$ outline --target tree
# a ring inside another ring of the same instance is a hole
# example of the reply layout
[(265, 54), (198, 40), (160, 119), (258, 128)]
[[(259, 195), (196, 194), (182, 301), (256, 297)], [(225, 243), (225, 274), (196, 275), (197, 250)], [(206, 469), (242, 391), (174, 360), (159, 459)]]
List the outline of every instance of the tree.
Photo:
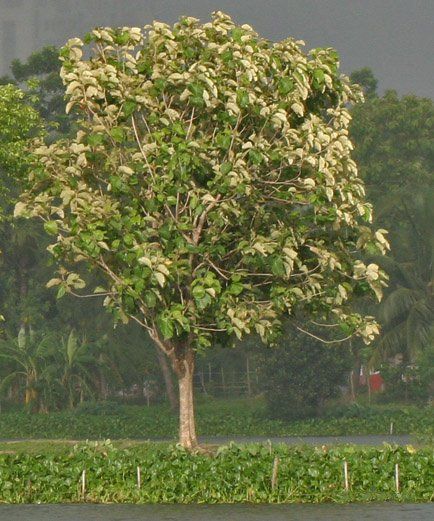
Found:
[(12, 75), (0, 78), (0, 84), (14, 84), (20, 87), (26, 94), (28, 100), (48, 126), (58, 129), (60, 132), (65, 133), (69, 130), (71, 121), (65, 114), (64, 88), (59, 74), (61, 65), (59, 58), (59, 49), (54, 46), (46, 46), (30, 55), (24, 63), (18, 59), (13, 60), (10, 68)]
[(60, 353), (62, 359), (60, 364), (61, 370), (60, 379), (59, 383), (65, 391), (68, 405), (71, 410), (79, 401), (81, 402), (86, 398), (94, 397), (95, 391), (95, 371), (98, 365), (98, 361), (95, 355), (95, 350), (91, 344), (87, 342), (85, 338), (79, 340), (74, 330), (71, 330), (66, 340), (62, 337)]
[(277, 348), (272, 349), (271, 353), (262, 354), (260, 366), (260, 381), (265, 393), (268, 417), (290, 420), (296, 420), (320, 415), (323, 411), (325, 401), (339, 395), (340, 390), (339, 386), (347, 383), (348, 373), (351, 366), (351, 353), (346, 345), (325, 345), (319, 341), (290, 331), (279, 342)]
[(27, 150), (29, 139), (40, 133), (42, 125), (38, 113), (26, 102), (24, 93), (13, 85), (0, 85), (0, 174), (1, 178), (0, 187), (0, 241), (2, 249), (1, 263), (7, 267), (2, 275), (1, 285), (4, 290), (2, 307), (10, 302), (11, 271), (16, 271), (16, 277), (14, 281), (15, 295), (20, 295), (19, 300), (20, 311), (15, 310), (18, 320), (14, 335), (23, 323), (27, 294), (27, 271), (32, 268), (35, 239), (37, 235), (34, 224), (27, 223), (26, 229), (22, 227), (22, 222), (12, 222), (10, 215), (20, 189), (20, 182), (28, 165), (29, 154)]
[(62, 51), (62, 77), (66, 85), (67, 109), (82, 113), (78, 135), (47, 146), (42, 141), (34, 146), (35, 162), (27, 190), (15, 209), (16, 215), (37, 216), (45, 221), (45, 229), (54, 238), (50, 250), (62, 265), (57, 276), (48, 285), (59, 285), (59, 295), (84, 288), (86, 282), (72, 270), (74, 264), (82, 262), (106, 275), (107, 285), (95, 289), (117, 321), (131, 319), (141, 324), (169, 360), (179, 380), (180, 420), (180, 443), (190, 449), (197, 445), (193, 405), (193, 377), (195, 354), (208, 348), (219, 338), (257, 334), (268, 344), (277, 338), (282, 316), (290, 314), (297, 329), (308, 333), (309, 323), (301, 325), (296, 318), (302, 312), (314, 315), (320, 323), (333, 316), (334, 325), (341, 325), (345, 339), (359, 333), (369, 342), (378, 331), (374, 320), (351, 312), (347, 305), (352, 293), (374, 292), (380, 297), (385, 277), (375, 264), (365, 265), (354, 253), (368, 246), (384, 251), (387, 242), (380, 231), (373, 233), (368, 225), (372, 208), (365, 202), (363, 186), (349, 152), (347, 103), (357, 99), (346, 78), (340, 77), (336, 51), (318, 48), (306, 56), (292, 38), (273, 44), (259, 37), (249, 25), (236, 26), (228, 16), (218, 11), (210, 23), (202, 25), (195, 18), (183, 18), (172, 27), (155, 21), (143, 34), (139, 28), (95, 29), (84, 40), (92, 45), (92, 58), (84, 58), (81, 39), (71, 39)]
[[(429, 193), (419, 197), (418, 206), (413, 201), (411, 215), (411, 226), (402, 226), (399, 236), (401, 243), (400, 248), (412, 251), (405, 260), (398, 261), (392, 257), (379, 258), (377, 262), (385, 268), (390, 276), (393, 285), (387, 293), (379, 308), (379, 318), (384, 327), (374, 354), (373, 362), (377, 362), (387, 360), (399, 353), (403, 355), (405, 363), (414, 363), (420, 352), (432, 346), (434, 341), (434, 274), (433, 270), (434, 252), (434, 241), (432, 231), (432, 224), (434, 220), (434, 201), (433, 194)], [(402, 258), (402, 251), (397, 254)]]
[(3, 198), (14, 188), (16, 188), (16, 183), (19, 178), (19, 172), (24, 168), (28, 155), (26, 149), (29, 138), (37, 132), (40, 127), (40, 119), (38, 114), (29, 104), (24, 102), (24, 93), (19, 89), (12, 85), (0, 85), (0, 126), (1, 130), (0, 139), (0, 171), (2, 178), (0, 194)]
[(29, 410), (36, 410), (43, 411), (47, 410), (46, 402), (44, 399), (47, 393), (47, 387), (51, 385), (50, 377), (51, 371), (48, 359), (52, 353), (52, 338), (49, 336), (44, 336), (40, 339), (32, 330), (28, 335), (24, 328), (21, 328), (16, 339), (9, 337), (5, 339), (0, 339), (0, 359), (12, 365), (7, 375), (2, 379), (0, 387), (0, 395), (9, 389), (11, 385), (22, 380), (24, 383), (24, 403)]
[(377, 221), (388, 224), (391, 235), (396, 227), (399, 230), (402, 219), (408, 220), (405, 204), (411, 194), (423, 193), (434, 186), (434, 141), (433, 137), (434, 117), (434, 104), (432, 100), (411, 95), (399, 97), (395, 91), (387, 91), (383, 97), (373, 97), (361, 105), (357, 105), (352, 111), (351, 137), (355, 143), (355, 157), (366, 186), (367, 192), (377, 211)]
[(370, 68), (364, 66), (364, 68), (354, 71), (350, 74), (350, 79), (353, 83), (357, 84), (362, 88), (364, 95), (368, 98), (377, 97), (377, 91), (378, 81)]
[(378, 311), (380, 322), (384, 325), (383, 334), (379, 338), (372, 362), (376, 363), (400, 352), (407, 363), (414, 361), (418, 352), (428, 347), (432, 341), (432, 332), (434, 325), (434, 273), (433, 269), (434, 245), (432, 230), (433, 215), (434, 173), (434, 104), (432, 100), (410, 95), (399, 97), (395, 91), (388, 91), (381, 97), (372, 97), (363, 105), (356, 106), (352, 112), (351, 136), (355, 142), (355, 157), (366, 185), (368, 197), (374, 203), (376, 223), (389, 229), (392, 256), (374, 260), (386, 268), (390, 276), (389, 290)]

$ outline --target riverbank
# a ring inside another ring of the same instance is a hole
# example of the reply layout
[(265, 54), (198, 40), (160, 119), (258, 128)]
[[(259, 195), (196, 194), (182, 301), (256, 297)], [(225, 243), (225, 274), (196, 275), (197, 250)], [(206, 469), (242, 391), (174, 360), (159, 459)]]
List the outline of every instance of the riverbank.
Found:
[[(434, 408), (396, 405), (363, 407), (355, 405), (329, 412), (326, 417), (290, 422), (268, 419), (265, 414), (264, 403), (261, 399), (207, 399), (198, 400), (196, 407), (198, 430), (201, 436), (265, 436), (269, 437), (282, 436), (335, 436), (375, 434), (379, 435), (394, 434), (415, 434), (427, 439), (434, 436)], [(176, 440), (178, 428), (178, 417), (165, 405), (143, 406), (127, 406), (116, 404), (90, 404), (76, 410), (46, 414), (28, 414), (24, 412), (4, 412), (0, 414), (0, 438), (7, 439), (23, 438), (70, 439), (123, 439), (127, 438), (146, 439), (162, 438)]]
[(387, 446), (375, 448), (349, 446), (341, 447), (291, 447), (284, 445), (257, 445), (213, 447), (207, 453), (191, 454), (175, 446), (147, 443), (132, 445), (128, 448), (104, 443), (84, 443), (54, 451), (47, 448), (36, 453), (22, 452), (0, 454), (0, 503), (71, 503), (80, 502), (113, 503), (310, 503), (330, 502), (341, 503), (380, 501), (427, 502), (434, 500), (434, 453), (432, 448), (397, 447)]

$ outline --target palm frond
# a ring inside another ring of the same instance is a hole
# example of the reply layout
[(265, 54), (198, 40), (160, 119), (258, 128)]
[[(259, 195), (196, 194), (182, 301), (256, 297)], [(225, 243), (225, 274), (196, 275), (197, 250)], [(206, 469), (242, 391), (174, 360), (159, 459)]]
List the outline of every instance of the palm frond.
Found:
[(404, 320), (410, 311), (419, 301), (425, 297), (423, 292), (403, 287), (397, 287), (395, 290), (388, 294), (381, 304), (379, 314), (383, 323), (388, 324), (393, 324), (394, 322)]
[(0, 396), (4, 394), (15, 380), (21, 373), (18, 371), (14, 371), (16, 372), (11, 373), (3, 379), (0, 383)]
[(398, 325), (382, 334), (377, 344), (376, 352), (378, 361), (385, 361), (389, 358), (400, 352), (404, 353), (406, 350), (407, 325), (404, 321), (398, 324)]

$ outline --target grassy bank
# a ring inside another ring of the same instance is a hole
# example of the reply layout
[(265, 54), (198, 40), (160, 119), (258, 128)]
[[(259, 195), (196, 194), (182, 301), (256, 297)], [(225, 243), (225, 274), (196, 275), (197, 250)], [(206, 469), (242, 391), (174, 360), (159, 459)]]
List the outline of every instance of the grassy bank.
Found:
[[(434, 433), (434, 408), (420, 408), (413, 406), (387, 406), (359, 407), (355, 406), (329, 412), (328, 417), (294, 422), (288, 422), (267, 419), (264, 415), (264, 404), (258, 399), (219, 400), (217, 399), (198, 400), (197, 408), (198, 432), (204, 436), (299, 436), (388, 434), (393, 423), (393, 434), (420, 434), (428, 437)], [(89, 406), (77, 411), (45, 414), (29, 414), (22, 412), (9, 412), (0, 414), (0, 438), (40, 438), (53, 439), (57, 438), (84, 439), (164, 438), (175, 439), (177, 434), (178, 419), (166, 406), (115, 406), (109, 404)]]
[[(164, 445), (141, 444), (128, 448), (117, 448), (107, 442), (98, 444), (91, 443), (33, 454), (28, 453), (0, 454), (0, 503), (29, 503), (102, 502), (172, 503), (305, 502), (401, 501), (432, 501), (434, 482), (434, 455), (432, 449), (415, 449), (411, 447), (356, 448), (350, 447), (324, 448), (250, 445), (242, 447), (234, 445), (220, 448), (211, 454), (190, 454), (176, 447)], [(349, 490), (345, 490), (343, 469), (344, 461), (348, 464)], [(395, 464), (399, 465), (399, 491), (396, 490)], [(141, 487), (137, 483), (137, 466), (141, 471)], [(84, 495), (82, 486), (82, 470), (86, 470)], [(272, 475), (276, 467), (274, 486)]]

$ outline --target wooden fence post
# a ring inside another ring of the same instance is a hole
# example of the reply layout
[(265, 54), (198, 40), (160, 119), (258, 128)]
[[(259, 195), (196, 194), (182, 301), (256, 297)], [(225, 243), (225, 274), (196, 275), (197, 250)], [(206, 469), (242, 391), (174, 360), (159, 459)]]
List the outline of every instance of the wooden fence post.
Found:
[(246, 360), (246, 371), (247, 389), (247, 393), (250, 398), (251, 395), (251, 388), (250, 371), (250, 367), (249, 358), (247, 355)]
[(221, 371), (222, 387), (223, 393), (226, 394), (226, 384), (224, 370), (223, 366), (221, 366)]
[(271, 485), (272, 491), (274, 491), (277, 485), (278, 479), (279, 457), (275, 457), (273, 464), (273, 467)]

